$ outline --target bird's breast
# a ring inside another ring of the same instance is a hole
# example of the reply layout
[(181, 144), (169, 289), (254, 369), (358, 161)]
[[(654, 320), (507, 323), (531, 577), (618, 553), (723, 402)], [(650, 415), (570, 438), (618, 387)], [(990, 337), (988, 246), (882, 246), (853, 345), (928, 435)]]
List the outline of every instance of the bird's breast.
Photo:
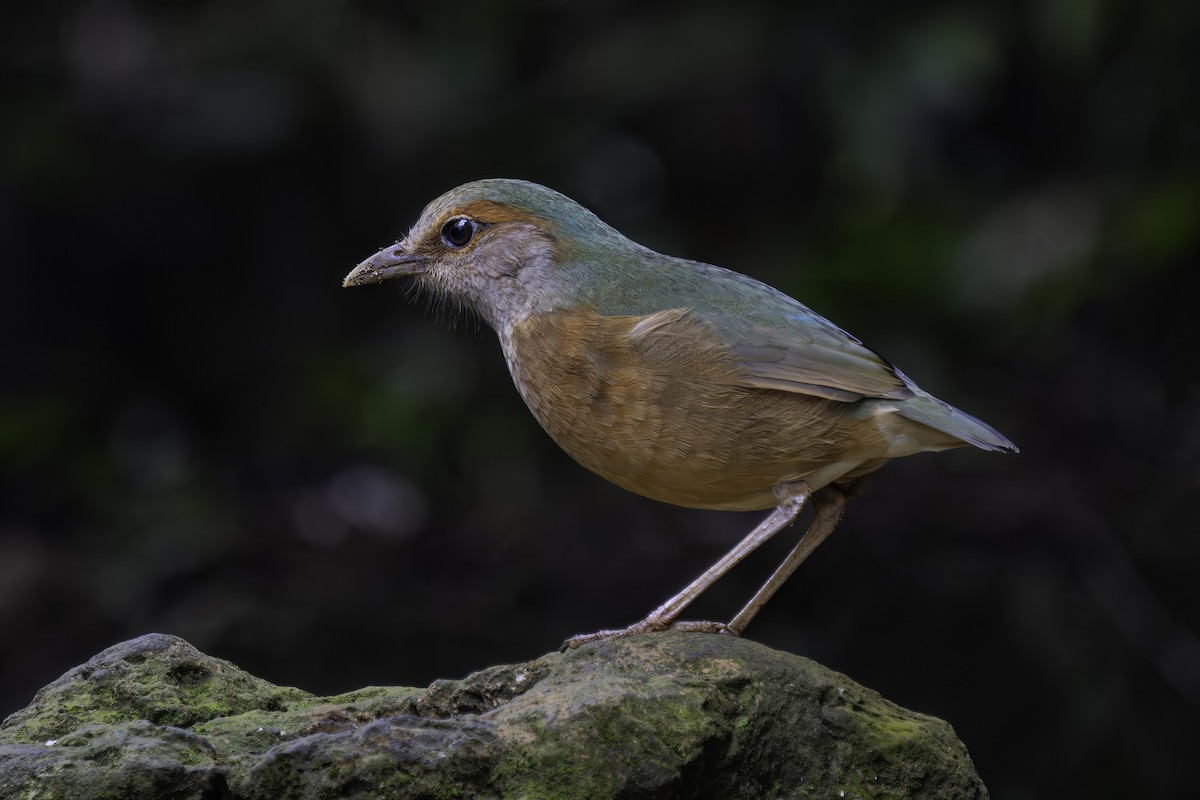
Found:
[(843, 402), (745, 387), (740, 363), (711, 327), (680, 309), (647, 316), (605, 316), (585, 307), (530, 315), (500, 330), (500, 338), (515, 384), (536, 419), (569, 455), (586, 467), (622, 487), (657, 500), (687, 507), (735, 510), (763, 509), (775, 505), (773, 487), (780, 482), (800, 479), (845, 456), (849, 442)]

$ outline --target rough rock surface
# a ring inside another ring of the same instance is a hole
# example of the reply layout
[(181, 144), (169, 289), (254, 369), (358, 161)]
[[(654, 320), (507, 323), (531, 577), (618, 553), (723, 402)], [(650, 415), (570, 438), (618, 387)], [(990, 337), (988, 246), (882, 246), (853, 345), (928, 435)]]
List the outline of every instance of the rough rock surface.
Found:
[(602, 643), (516, 665), (491, 667), (457, 681), (437, 681), (427, 688), (368, 688), (335, 697), (318, 697), (294, 688), (280, 688), (201, 652), (177, 637), (153, 634), (113, 646), (39, 691), (30, 706), (0, 724), (0, 798), (163, 798), (211, 800), (313, 798), (987, 798), (965, 748), (946, 722), (901, 708), (845, 677), (806, 659), (727, 636), (667, 632)]

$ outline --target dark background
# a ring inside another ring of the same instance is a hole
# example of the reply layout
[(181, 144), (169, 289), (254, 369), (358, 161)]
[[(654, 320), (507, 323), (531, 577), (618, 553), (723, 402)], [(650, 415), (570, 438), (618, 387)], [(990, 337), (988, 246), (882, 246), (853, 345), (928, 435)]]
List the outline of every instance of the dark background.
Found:
[[(634, 621), (714, 560), (759, 518), (665, 507), (610, 487), (560, 454), (519, 402), (492, 334), (468, 317), (432, 316), (393, 285), (344, 292), (339, 281), (356, 262), (405, 232), (426, 201), (463, 181), (492, 175), (532, 178), (573, 196), (637, 240), (667, 252), (730, 266), (781, 287), (857, 334), (933, 392), (992, 423), (1023, 447), (1019, 457), (962, 451), (893, 463), (748, 631), (755, 640), (820, 660), (905, 705), (951, 721), (996, 798), (1182, 796), (1191, 793), (1200, 734), (1200, 394), (1194, 337), (1200, 210), (1200, 29), (1196, 3), (1123, 0), (782, 4), (256, 2), (5, 4), (0, 27), (0, 716), (25, 705), (37, 688), (106, 646), (148, 631), (172, 632), (267, 679), (327, 694), (378, 683), (415, 685), (545, 653), (567, 635)], [(727, 619), (795, 540), (789, 533), (713, 588), (694, 615)]]

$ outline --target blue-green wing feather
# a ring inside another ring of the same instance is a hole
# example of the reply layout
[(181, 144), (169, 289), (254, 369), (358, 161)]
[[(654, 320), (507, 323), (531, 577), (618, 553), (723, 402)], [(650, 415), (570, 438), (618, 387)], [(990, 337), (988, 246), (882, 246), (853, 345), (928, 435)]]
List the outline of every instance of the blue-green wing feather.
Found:
[[(795, 392), (847, 402), (870, 398), (902, 399), (912, 395), (911, 387), (892, 365), (847, 332), (794, 299), (758, 281), (720, 267), (663, 256), (644, 250), (636, 268), (606, 286), (603, 297), (588, 298), (602, 314), (647, 315), (669, 308), (682, 308), (709, 323), (743, 365), (747, 386)], [(646, 269), (648, 260), (655, 268)]]

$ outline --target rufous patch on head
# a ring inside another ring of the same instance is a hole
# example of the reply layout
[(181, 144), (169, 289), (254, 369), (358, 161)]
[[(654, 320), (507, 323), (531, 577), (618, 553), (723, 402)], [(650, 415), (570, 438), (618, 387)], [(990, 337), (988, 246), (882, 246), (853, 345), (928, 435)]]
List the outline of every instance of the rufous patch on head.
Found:
[(516, 221), (529, 223), (544, 227), (544, 220), (526, 210), (488, 200), (480, 199), (454, 206), (444, 215), (447, 219), (457, 216), (466, 216), (488, 224), (493, 224)]

